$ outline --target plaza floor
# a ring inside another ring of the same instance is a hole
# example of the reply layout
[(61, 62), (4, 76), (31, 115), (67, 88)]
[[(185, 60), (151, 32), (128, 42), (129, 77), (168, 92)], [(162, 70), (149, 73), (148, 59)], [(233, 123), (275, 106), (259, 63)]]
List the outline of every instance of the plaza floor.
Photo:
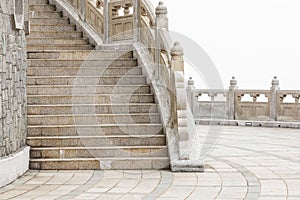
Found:
[(204, 140), (213, 145), (216, 139), (216, 144), (205, 159), (205, 173), (173, 173), (169, 171), (150, 171), (146, 170), (124, 171), (28, 171), (25, 175), (6, 187), (0, 188), (0, 199), (44, 199), (48, 200), (55, 199), (61, 200), (68, 199), (80, 199), (84, 200), (93, 199), (159, 199), (163, 200), (172, 199), (193, 199), (197, 200), (224, 199), (229, 199), (294, 200), (300, 200), (300, 129), (263, 128), (241, 127), (223, 127), (219, 134), (207, 135), (207, 131), (212, 127), (206, 126), (198, 126), (197, 130), (203, 135)]

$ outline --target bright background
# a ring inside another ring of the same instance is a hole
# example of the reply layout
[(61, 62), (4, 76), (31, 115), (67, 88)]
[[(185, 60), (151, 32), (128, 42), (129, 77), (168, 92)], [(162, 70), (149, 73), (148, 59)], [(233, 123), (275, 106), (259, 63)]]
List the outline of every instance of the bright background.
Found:
[[(300, 0), (185, 0), (181, 1), (175, 0), (165, 0), (164, 2), (168, 9), (169, 26), (170, 30), (178, 32), (192, 39), (202, 47), (213, 61), (222, 79), (225, 88), (229, 87), (229, 82), (232, 76), (235, 76), (238, 81), (238, 88), (267, 89), (271, 86), (272, 77), (276, 75), (280, 81), (280, 85), (281, 89), (300, 89)], [(198, 87), (205, 88), (200, 78), (196, 76), (195, 80)], [(190, 67), (187, 67), (186, 76), (194, 75)], [(158, 4), (158, 0), (151, 0), (155, 8)]]

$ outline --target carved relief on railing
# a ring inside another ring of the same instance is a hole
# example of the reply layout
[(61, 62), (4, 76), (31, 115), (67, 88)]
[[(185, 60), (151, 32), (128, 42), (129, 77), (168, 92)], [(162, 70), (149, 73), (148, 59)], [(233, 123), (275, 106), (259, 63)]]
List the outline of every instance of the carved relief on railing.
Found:
[[(235, 119), (244, 120), (258, 120), (256, 119), (265, 120), (269, 120), (270, 118), (270, 105), (269, 101), (258, 101), (259, 97), (264, 95), (266, 97), (264, 98), (269, 98), (270, 92), (271, 91), (265, 90), (236, 90), (235, 93)], [(244, 98), (246, 95), (251, 98), (245, 99)]]
[(227, 90), (216, 90), (218, 89), (212, 90), (206, 90), (197, 89), (193, 90), (193, 92), (194, 97), (195, 96), (192, 109), (193, 111), (194, 117), (199, 118), (213, 118), (224, 119), (226, 115), (226, 104), (227, 94), (228, 94)]
[(299, 102), (300, 96), (300, 91), (298, 90), (288, 90), (290, 91), (284, 90), (280, 90), (278, 91), (277, 92), (277, 116), (278, 120), (283, 121), (299, 121), (300, 119), (300, 106)]
[(133, 23), (134, 23), (132, 11), (133, 9), (133, 4), (132, 0), (115, 0), (111, 1), (109, 5), (110, 5), (110, 33), (111, 41), (116, 41), (133, 39)]
[(98, 1), (93, 0), (89, 0), (86, 7), (86, 20), (89, 25), (93, 27), (96, 32), (100, 34), (100, 36), (103, 36), (104, 30), (104, 18), (103, 14), (104, 10), (104, 1), (102, 0), (96, 0)]

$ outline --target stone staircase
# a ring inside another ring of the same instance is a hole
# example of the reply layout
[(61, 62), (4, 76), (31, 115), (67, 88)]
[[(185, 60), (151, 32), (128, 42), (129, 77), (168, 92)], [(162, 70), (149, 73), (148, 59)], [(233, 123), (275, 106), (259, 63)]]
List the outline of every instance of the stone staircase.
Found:
[(149, 169), (156, 169), (169, 168), (169, 159), (167, 146), (157, 105), (151, 92), (150, 86), (146, 82), (146, 78), (142, 73), (142, 67), (137, 66), (137, 60), (133, 55), (132, 51), (95, 50), (83, 36), (82, 32), (76, 30), (76, 26), (70, 23), (61, 13), (56, 11), (55, 6), (49, 5), (47, 0), (30, 0), (31, 19), (31, 34), (27, 36), (28, 56), (27, 82), (28, 126), (27, 143), (31, 148), (30, 169)]

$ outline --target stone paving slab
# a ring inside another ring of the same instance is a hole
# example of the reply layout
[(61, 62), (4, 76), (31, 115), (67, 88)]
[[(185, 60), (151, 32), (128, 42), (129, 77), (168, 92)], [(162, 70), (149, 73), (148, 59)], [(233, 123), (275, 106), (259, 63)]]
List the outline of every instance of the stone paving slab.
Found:
[[(186, 199), (190, 200), (209, 199), (258, 199), (263, 200), (300, 199), (300, 130), (294, 129), (264, 128), (238, 127), (223, 127), (217, 140), (209, 154), (205, 159), (206, 166), (204, 173), (174, 173), (164, 170), (138, 170), (130, 171), (126, 170), (104, 171), (69, 171), (43, 170), (39, 171), (31, 170), (13, 183), (0, 189), (0, 199), (30, 200), (45, 199), (65, 200), (70, 199), (84, 200), (93, 199), (121, 199), (125, 200), (144, 199), (149, 200), (158, 199), (162, 200), (177, 199)], [(212, 127), (206, 126), (198, 126), (198, 132), (206, 138), (210, 137), (208, 130)], [(212, 137), (217, 138), (215, 132)]]

